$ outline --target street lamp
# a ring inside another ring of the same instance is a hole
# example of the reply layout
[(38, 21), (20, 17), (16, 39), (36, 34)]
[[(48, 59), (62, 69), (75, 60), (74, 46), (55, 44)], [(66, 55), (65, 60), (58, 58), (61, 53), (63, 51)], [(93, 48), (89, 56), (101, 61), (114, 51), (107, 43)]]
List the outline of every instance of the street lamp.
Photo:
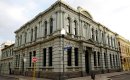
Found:
[(62, 60), (63, 58), (63, 69), (62, 80), (65, 80), (65, 76), (64, 71), (65, 73), (64, 66), (65, 68), (64, 63), (64, 35), (66, 35), (66, 32), (64, 28), (61, 30), (62, 40), (63, 44), (62, 45), (63, 55)]

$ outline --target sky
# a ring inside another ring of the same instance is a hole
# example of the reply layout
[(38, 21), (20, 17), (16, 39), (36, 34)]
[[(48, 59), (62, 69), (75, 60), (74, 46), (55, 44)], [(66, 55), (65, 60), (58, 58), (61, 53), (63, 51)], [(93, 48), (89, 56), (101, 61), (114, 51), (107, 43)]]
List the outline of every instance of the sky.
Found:
[[(65, 2), (75, 9), (79, 6), (80, 6), (86, 10), (92, 15), (94, 20), (104, 25), (108, 28), (114, 32), (118, 33), (119, 34), (129, 40), (130, 40), (130, 35), (129, 37), (130, 31), (129, 29), (130, 25), (130, 21), (129, 23), (130, 15), (130, 1), (128, 0), (62, 0)], [(35, 17), (37, 14), (47, 9), (52, 4), (58, 0), (0, 0), (0, 44), (8, 40), (14, 41), (15, 39), (15, 35), (14, 31), (15, 31), (21, 27), (24, 24), (28, 21)]]

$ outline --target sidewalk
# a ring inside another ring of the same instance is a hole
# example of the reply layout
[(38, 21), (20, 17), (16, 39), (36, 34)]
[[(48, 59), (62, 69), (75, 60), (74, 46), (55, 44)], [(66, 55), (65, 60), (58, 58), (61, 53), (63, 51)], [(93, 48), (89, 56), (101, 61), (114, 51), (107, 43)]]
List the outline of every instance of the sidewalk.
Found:
[[(16, 80), (33, 80), (33, 77), (24, 76), (20, 75), (1, 75), (1, 76), (13, 78)], [(50, 79), (40, 78), (36, 78), (36, 80), (52, 80)]]
[[(130, 73), (130, 71), (125, 71), (121, 72), (115, 72), (111, 73), (99, 74), (96, 75), (96, 79), (94, 80), (110, 80), (108, 78), (113, 76), (122, 75), (120, 74)], [(92, 80), (91, 77), (92, 76), (87, 76), (85, 77), (74, 78), (68, 79), (66, 80)]]
[[(115, 72), (111, 73), (99, 74), (96, 75), (96, 79), (94, 80), (108, 80), (108, 78), (114, 76), (123, 74), (128, 73), (130, 73), (130, 71), (126, 71), (122, 72)], [(32, 80), (32, 77), (25, 76), (17, 75), (2, 75), (2, 76), (15, 78), (17, 80)], [(92, 80), (91, 77), (92, 76), (84, 76), (86, 77), (81, 77), (68, 79), (66, 80)], [(38, 80), (51, 80), (51, 79), (37, 78), (35, 79)]]

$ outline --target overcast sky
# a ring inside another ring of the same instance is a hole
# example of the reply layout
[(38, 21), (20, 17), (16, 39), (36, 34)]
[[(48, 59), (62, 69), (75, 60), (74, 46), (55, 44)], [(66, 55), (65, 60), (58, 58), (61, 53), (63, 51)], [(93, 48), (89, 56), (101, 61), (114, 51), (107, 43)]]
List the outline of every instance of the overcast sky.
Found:
[[(93, 17), (96, 22), (99, 22), (107, 27), (111, 30), (117, 33), (130, 40), (130, 35), (129, 37), (130, 32), (130, 28), (129, 30), (130, 24), (130, 1), (128, 0), (64, 0), (65, 2), (71, 6), (76, 9), (78, 5), (79, 6), (80, 6), (88, 11)], [(48, 8), (51, 4), (52, 4), (57, 0), (0, 0), (0, 44), (5, 41), (10, 40), (15, 40), (15, 36), (14, 31), (15, 31), (24, 24), (28, 21), (33, 18), (39, 13), (43, 11)]]

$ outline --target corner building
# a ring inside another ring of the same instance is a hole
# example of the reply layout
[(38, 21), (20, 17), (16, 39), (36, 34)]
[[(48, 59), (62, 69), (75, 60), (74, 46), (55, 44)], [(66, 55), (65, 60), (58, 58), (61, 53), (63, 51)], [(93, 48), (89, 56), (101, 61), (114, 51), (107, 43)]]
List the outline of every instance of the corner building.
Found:
[(121, 56), (122, 68), (124, 71), (129, 71), (130, 69), (130, 42), (123, 37), (118, 35), (117, 39), (118, 39), (119, 48)]
[[(97, 73), (103, 73), (115, 71), (119, 71), (121, 68), (120, 60), (120, 56), (117, 42), (116, 37), (116, 33), (115, 33), (111, 31), (107, 28), (99, 23), (95, 22), (90, 14), (85, 10), (79, 7), (78, 8), (77, 10), (74, 9), (67, 4), (61, 1), (57, 1), (46, 10), (40, 13), (34, 18), (30, 21), (25, 24), (14, 33), (16, 33), (15, 54), (16, 52), (15, 59), (15, 68), (14, 73), (16, 74), (20, 74), (28, 76), (32, 76), (33, 66), (34, 65), (32, 62), (32, 57), (36, 57), (39, 59), (36, 63), (36, 76), (38, 77), (42, 77), (56, 79), (56, 80), (60, 79), (60, 77), (64, 75), (68, 78), (74, 77), (78, 77), (88, 75), (93, 71)], [(61, 31), (64, 27), (66, 34), (62, 38)], [(24, 58), (27, 58), (26, 62), (23, 61)]]

